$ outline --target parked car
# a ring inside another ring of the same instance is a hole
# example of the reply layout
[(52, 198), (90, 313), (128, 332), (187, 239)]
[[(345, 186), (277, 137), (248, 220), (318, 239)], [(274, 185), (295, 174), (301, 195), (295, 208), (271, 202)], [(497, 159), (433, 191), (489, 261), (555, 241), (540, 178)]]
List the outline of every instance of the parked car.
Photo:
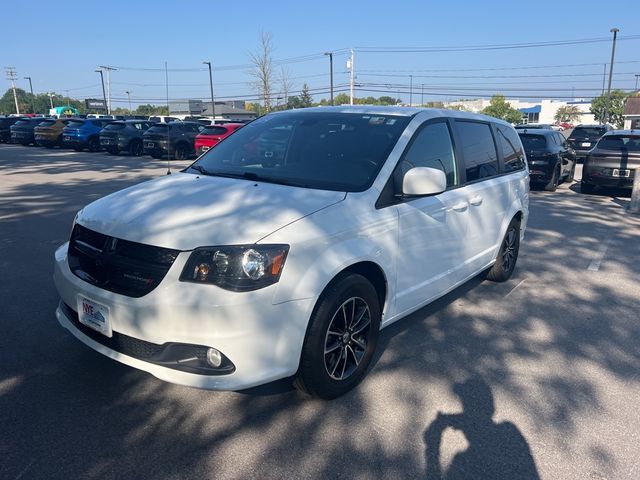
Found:
[(563, 129), (562, 130), (570, 129), (574, 128), (574, 125), (568, 122), (558, 122), (560, 123), (555, 124)]
[(524, 148), (529, 167), (530, 181), (532, 185), (542, 185), (546, 191), (555, 191), (560, 182), (573, 180), (576, 167), (576, 154), (562, 134), (554, 130), (540, 129), (524, 130), (520, 129), (518, 132)]
[[(54, 280), (61, 299), (56, 315), (61, 325), (90, 347), (107, 356), (171, 382), (208, 389), (238, 390), (295, 375), (298, 388), (322, 398), (333, 398), (350, 390), (363, 378), (375, 352), (379, 330), (427, 304), (481, 273), (493, 281), (506, 281), (513, 273), (528, 217), (528, 173), (519, 137), (510, 125), (498, 119), (466, 112), (400, 107), (357, 106), (309, 108), (267, 114), (234, 133), (183, 171), (113, 193), (83, 208), (75, 218), (70, 240), (55, 252)], [(285, 156), (275, 161), (268, 139), (280, 137), (282, 132), (289, 134)]]
[(155, 158), (162, 158), (168, 156), (177, 160), (182, 160), (187, 159), (195, 154), (194, 144), (196, 135), (205, 127), (197, 122), (180, 122), (160, 123), (156, 123), (143, 134), (143, 143), (144, 153)]
[(7, 117), (0, 117), (0, 143), (6, 143), (10, 142), (11, 138), (11, 134), (10, 127), (23, 118), (24, 117), (11, 116)]
[(221, 125), (215, 125), (205, 126), (200, 133), (196, 136), (194, 146), (197, 155), (200, 155), (218, 143), (236, 130), (244, 126), (244, 124), (236, 123), (228, 123)]
[(176, 117), (168, 116), (151, 116), (147, 119), (153, 122), (158, 122), (169, 123), (175, 121), (180, 121), (180, 119)]
[(614, 130), (603, 135), (592, 150), (588, 153), (585, 159), (582, 174), (581, 193), (592, 193), (596, 187), (611, 187), (628, 189), (632, 188), (634, 176), (640, 169), (640, 130)]
[(81, 151), (86, 148), (92, 152), (100, 150), (100, 140), (99, 136), (102, 129), (114, 120), (101, 118), (97, 119), (93, 118), (82, 119), (78, 118), (72, 118), (63, 131), (63, 145), (70, 147), (77, 151)]
[(569, 145), (575, 150), (578, 162), (582, 161), (587, 155), (590, 150), (595, 146), (598, 141), (604, 134), (613, 129), (612, 126), (604, 124), (586, 125), (581, 124), (576, 126), (568, 138)]
[(124, 121), (116, 121), (106, 125), (100, 133), (100, 146), (114, 156), (123, 151), (127, 152), (133, 156), (139, 156), (143, 154), (143, 135), (154, 123), (147, 120), (128, 120)]
[(26, 118), (21, 118), (8, 128), (10, 128), (11, 143), (17, 144), (21, 144), (25, 146), (32, 144), (35, 144), (34, 129), (37, 125), (43, 121), (43, 118), (39, 117), (28, 117)]
[(70, 120), (66, 118), (55, 119), (57, 118), (45, 119), (35, 127), (34, 132), (35, 144), (48, 148), (52, 148), (55, 146), (63, 147), (62, 137), (64, 129)]

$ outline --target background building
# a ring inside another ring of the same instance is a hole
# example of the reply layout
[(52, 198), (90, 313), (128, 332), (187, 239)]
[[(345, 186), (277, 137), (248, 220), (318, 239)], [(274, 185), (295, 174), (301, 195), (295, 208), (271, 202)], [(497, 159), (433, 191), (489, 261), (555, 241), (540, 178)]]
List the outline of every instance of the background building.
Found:
[[(169, 111), (170, 115), (178, 117), (192, 116), (201, 117), (212, 115), (212, 111), (211, 102), (205, 102), (201, 100), (190, 99), (183, 101), (169, 101)], [(250, 120), (256, 118), (256, 113), (244, 108), (246, 102), (237, 100), (229, 101), (215, 101), (215, 114), (216, 118), (225, 118), (231, 120)]]

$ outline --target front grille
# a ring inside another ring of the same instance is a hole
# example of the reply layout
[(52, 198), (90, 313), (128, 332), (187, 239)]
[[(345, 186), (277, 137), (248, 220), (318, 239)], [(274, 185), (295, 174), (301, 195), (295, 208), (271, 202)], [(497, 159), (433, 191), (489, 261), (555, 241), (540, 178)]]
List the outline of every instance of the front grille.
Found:
[(69, 246), (68, 259), (70, 269), (76, 276), (89, 283), (112, 292), (136, 298), (143, 296), (152, 291), (162, 280), (179, 254), (179, 250), (175, 250), (147, 245), (120, 239), (102, 234), (76, 224), (73, 230)]

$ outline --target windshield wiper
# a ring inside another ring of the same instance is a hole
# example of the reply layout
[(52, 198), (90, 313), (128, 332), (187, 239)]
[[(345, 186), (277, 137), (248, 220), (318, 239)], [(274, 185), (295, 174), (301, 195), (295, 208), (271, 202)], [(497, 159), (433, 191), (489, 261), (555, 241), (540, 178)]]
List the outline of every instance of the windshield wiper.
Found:
[(204, 175), (215, 175), (211, 172), (210, 172), (200, 165), (193, 165), (188, 168), (195, 170)]
[[(285, 179), (269, 177), (260, 175), (254, 172), (240, 172), (236, 173), (228, 172), (205, 171), (207, 175), (218, 176), (228, 178), (244, 179), (251, 181), (262, 181), (268, 183), (282, 184), (283, 185), (301, 187), (309, 188), (308, 184), (293, 181)], [(198, 165), (194, 167), (190, 167), (200, 171), (197, 167), (203, 168)]]

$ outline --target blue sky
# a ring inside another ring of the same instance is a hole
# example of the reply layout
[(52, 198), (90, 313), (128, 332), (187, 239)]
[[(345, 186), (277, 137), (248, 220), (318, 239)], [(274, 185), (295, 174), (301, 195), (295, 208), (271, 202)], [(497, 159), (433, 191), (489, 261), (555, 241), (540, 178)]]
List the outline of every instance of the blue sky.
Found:
[[(414, 102), (419, 100), (424, 84), (425, 100), (457, 98), (463, 94), (485, 96), (498, 92), (521, 97), (590, 97), (602, 87), (603, 64), (610, 61), (611, 42), (519, 49), (504, 49), (485, 51), (389, 53), (364, 51), (366, 47), (427, 47), (511, 44), (610, 37), (610, 28), (620, 28), (613, 87), (633, 89), (636, 73), (640, 74), (640, 39), (622, 40), (626, 36), (640, 36), (637, 2), (619, 1), (610, 9), (601, 2), (470, 2), (414, 1), (377, 2), (353, 1), (294, 2), (274, 1), (144, 1), (130, 0), (45, 2), (32, 0), (13, 3), (3, 9), (3, 40), (0, 44), (1, 67), (16, 66), (20, 87), (29, 88), (24, 76), (32, 76), (35, 92), (57, 91), (78, 98), (101, 97), (100, 77), (94, 70), (99, 65), (123, 66), (111, 76), (114, 106), (126, 106), (126, 90), (130, 91), (133, 103), (164, 103), (164, 61), (169, 65), (170, 98), (209, 98), (208, 74), (202, 60), (213, 61), (216, 97), (256, 96), (244, 64), (248, 63), (247, 52), (257, 50), (260, 31), (272, 33), (274, 60), (309, 56), (307, 60), (284, 65), (295, 91), (305, 82), (313, 89), (328, 88), (328, 59), (320, 54), (333, 49), (335, 85), (348, 83), (343, 49), (356, 47), (357, 96), (390, 94), (409, 100), (408, 86), (412, 80)], [(279, 91), (280, 66), (276, 67), (274, 91)], [(2, 75), (2, 91), (11, 85)]]

